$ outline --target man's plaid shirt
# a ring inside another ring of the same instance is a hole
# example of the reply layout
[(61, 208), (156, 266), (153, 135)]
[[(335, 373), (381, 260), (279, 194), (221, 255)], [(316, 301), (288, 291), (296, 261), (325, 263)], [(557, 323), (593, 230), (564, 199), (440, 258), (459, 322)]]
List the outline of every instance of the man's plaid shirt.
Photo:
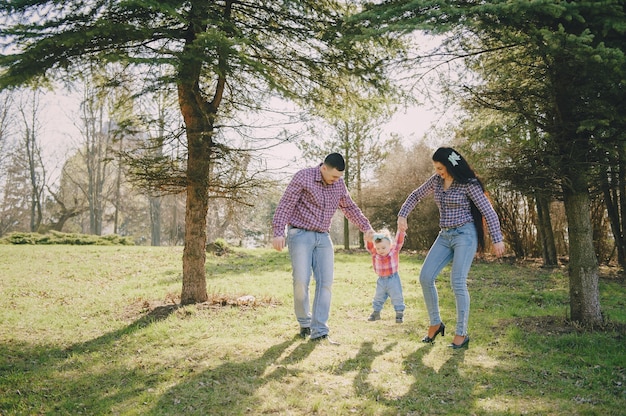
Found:
[(371, 229), (369, 221), (351, 198), (342, 178), (330, 185), (324, 182), (320, 170), (321, 164), (316, 167), (304, 169), (296, 173), (287, 187), (276, 209), (273, 219), (273, 237), (284, 236), (286, 225), (311, 231), (322, 232), (329, 232), (332, 218), (335, 212), (340, 209), (349, 221), (358, 226), (361, 231), (366, 232)]

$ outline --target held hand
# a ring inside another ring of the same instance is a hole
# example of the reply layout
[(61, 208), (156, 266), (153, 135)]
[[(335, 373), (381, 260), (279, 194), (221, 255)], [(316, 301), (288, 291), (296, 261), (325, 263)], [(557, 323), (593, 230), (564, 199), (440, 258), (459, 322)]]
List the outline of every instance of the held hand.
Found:
[(404, 232), (408, 229), (407, 218), (403, 217), (398, 217), (397, 222), (397, 231)]
[(280, 252), (284, 248), (285, 244), (285, 238), (281, 236), (277, 237), (274, 237), (273, 240), (273, 248)]
[(375, 233), (373, 229), (371, 229), (364, 233), (364, 240), (367, 242), (371, 242), (373, 241), (373, 237)]
[(504, 242), (498, 242), (500, 243), (495, 243), (493, 246), (493, 250), (494, 254), (498, 257), (500, 257), (503, 255), (505, 251), (505, 247)]

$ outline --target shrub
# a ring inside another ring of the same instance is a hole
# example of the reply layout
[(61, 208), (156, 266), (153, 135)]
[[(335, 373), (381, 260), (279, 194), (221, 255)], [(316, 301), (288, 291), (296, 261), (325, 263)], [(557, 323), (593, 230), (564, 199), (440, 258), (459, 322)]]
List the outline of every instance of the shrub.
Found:
[(12, 233), (0, 239), (0, 244), (19, 244), (42, 245), (62, 244), (71, 245), (134, 245), (133, 239), (127, 237), (123, 237), (116, 235), (111, 235), (101, 236), (73, 233), (65, 233), (54, 231), (44, 234), (36, 233), (22, 233), (20, 232)]

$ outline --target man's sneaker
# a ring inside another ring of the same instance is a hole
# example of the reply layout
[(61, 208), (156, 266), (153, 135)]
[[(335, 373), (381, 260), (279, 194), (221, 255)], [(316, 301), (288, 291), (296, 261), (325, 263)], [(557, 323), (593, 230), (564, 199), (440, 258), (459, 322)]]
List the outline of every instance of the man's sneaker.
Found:
[(312, 338), (310, 340), (311, 342), (315, 342), (319, 343), (323, 341), (325, 341), (329, 344), (334, 345), (340, 345), (339, 343), (334, 341), (329, 338), (327, 334), (325, 334), (318, 337)]
[(396, 312), (396, 323), (403, 323), (403, 312)]
[(379, 311), (375, 311), (373, 312), (372, 312), (368, 319), (368, 321), (374, 321), (382, 319), (381, 318), (380, 313)]
[(311, 334), (311, 330), (310, 327), (301, 327), (300, 332), (300, 336), (301, 338), (305, 338)]

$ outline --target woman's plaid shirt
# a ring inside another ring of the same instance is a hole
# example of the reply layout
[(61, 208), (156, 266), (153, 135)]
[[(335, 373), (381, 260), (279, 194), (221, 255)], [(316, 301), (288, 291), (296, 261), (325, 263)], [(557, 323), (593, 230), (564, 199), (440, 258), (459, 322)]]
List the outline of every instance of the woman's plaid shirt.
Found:
[(444, 180), (439, 175), (435, 174), (410, 194), (402, 206), (398, 215), (405, 218), (413, 210), (420, 200), (429, 195), (434, 193), (434, 200), (439, 209), (440, 215), (439, 224), (441, 228), (459, 227), (472, 221), (470, 200), (474, 203), (485, 219), (493, 244), (503, 241), (499, 220), (496, 213), (477, 180), (472, 178), (466, 185), (454, 181), (448, 189), (444, 190)]

